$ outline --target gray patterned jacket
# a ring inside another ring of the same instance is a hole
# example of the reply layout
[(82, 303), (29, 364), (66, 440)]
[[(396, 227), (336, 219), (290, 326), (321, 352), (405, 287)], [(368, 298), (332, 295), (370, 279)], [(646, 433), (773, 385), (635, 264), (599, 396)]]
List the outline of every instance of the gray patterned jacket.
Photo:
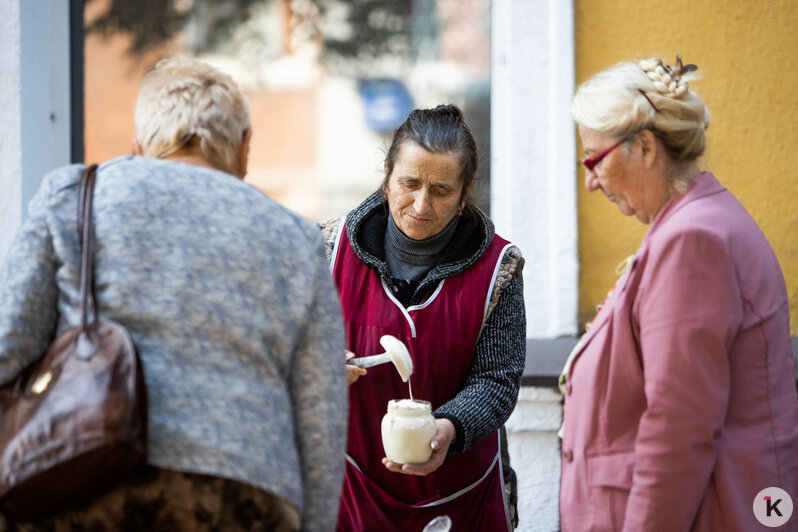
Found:
[[(304, 531), (334, 530), (343, 471), (347, 413), (345, 372), (343, 363), (344, 337), (338, 301), (329, 276), (321, 238), (316, 228), (233, 176), (197, 166), (141, 157), (121, 157), (103, 164), (98, 171), (94, 205), (96, 234), (95, 277), (100, 313), (129, 329), (143, 361), (150, 399), (150, 463), (158, 467), (235, 479), (283, 497), (301, 510)], [(82, 167), (73, 165), (49, 173), (29, 206), (29, 214), (0, 272), (0, 385), (9, 381), (42, 355), (55, 335), (79, 320), (79, 258), (76, 225), (77, 183)]]
[[(505, 253), (489, 304), (485, 325), (478, 340), (470, 374), (462, 391), (453, 399), (439, 408), (433, 415), (450, 419), (456, 427), (457, 437), (449, 452), (455, 454), (468, 450), (489, 434), (499, 429), (511, 414), (516, 403), (526, 358), (526, 323), (523, 293), (522, 269), (524, 261), (518, 248), (512, 245)], [(495, 235), (493, 223), (476, 207), (472, 213), (465, 213), (439, 262), (420, 283), (410, 304), (418, 304), (426, 299), (442, 279), (459, 273), (471, 266), (482, 256)], [(366, 265), (375, 270), (390, 284), (391, 276), (384, 254), (384, 237), (388, 214), (380, 193), (376, 192), (345, 217), (347, 233), (355, 253)], [(319, 226), (325, 237), (328, 261), (332, 259), (334, 241), (344, 217), (324, 221)]]

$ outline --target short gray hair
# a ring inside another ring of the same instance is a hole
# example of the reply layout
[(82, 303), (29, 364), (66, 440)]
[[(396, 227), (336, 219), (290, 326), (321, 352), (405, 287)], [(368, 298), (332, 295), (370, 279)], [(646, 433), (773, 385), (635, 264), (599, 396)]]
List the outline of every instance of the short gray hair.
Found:
[(193, 59), (174, 57), (160, 60), (142, 79), (134, 113), (136, 138), (145, 156), (163, 158), (184, 147), (197, 146), (215, 167), (235, 175), (243, 175), (238, 154), (245, 134), (250, 128), (248, 103), (231, 77), (202, 62)]

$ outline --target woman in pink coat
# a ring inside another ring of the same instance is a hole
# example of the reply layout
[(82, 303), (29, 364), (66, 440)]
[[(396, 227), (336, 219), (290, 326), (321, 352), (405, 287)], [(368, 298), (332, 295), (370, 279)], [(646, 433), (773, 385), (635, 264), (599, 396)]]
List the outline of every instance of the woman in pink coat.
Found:
[(709, 114), (703, 102), (688, 86), (696, 66), (683, 64), (677, 55), (678, 64), (670, 67), (657, 59), (615, 65), (580, 86), (571, 106), (585, 152), (585, 187), (590, 191), (601, 190), (626, 216), (633, 215), (651, 228), (568, 362), (560, 380), (565, 396), (560, 509), (562, 530), (741, 531), (764, 530), (754, 512), (787, 530), (798, 530), (798, 514), (787, 517), (798, 500), (798, 408), (785, 283), (777, 258), (759, 227), (734, 196), (711, 173), (700, 170), (696, 160), (704, 151)]

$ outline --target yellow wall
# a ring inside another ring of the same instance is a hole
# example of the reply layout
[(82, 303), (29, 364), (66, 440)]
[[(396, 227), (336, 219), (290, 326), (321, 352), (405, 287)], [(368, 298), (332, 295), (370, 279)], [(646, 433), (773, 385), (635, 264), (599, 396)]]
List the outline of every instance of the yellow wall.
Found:
[[(798, 336), (798, 29), (798, 0), (771, 0), (755, 2), (748, 0), (642, 0), (575, 0), (576, 84), (619, 61), (661, 56), (673, 65), (677, 52), (685, 63), (697, 63), (704, 77), (690, 85), (704, 98), (712, 116), (708, 134), (708, 148), (699, 166), (712, 172), (741, 201), (761, 227), (778, 256), (787, 284), (791, 315), (791, 333)], [(602, 300), (615, 279), (614, 267), (637, 248), (647, 228), (632, 217), (627, 219), (600, 193), (587, 194), (583, 185), (584, 175), (580, 169), (578, 209), (580, 269), (580, 325), (593, 318), (594, 306)]]

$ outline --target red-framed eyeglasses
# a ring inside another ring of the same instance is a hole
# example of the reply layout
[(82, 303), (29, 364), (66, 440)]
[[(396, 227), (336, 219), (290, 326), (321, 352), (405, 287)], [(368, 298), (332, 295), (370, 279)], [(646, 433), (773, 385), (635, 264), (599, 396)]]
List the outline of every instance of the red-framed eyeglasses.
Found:
[(628, 139), (622, 139), (619, 141), (600, 153), (591, 157), (586, 157), (580, 160), (581, 164), (583, 164), (588, 170), (593, 171), (596, 165), (598, 165), (600, 161), (616, 148), (625, 142)]

